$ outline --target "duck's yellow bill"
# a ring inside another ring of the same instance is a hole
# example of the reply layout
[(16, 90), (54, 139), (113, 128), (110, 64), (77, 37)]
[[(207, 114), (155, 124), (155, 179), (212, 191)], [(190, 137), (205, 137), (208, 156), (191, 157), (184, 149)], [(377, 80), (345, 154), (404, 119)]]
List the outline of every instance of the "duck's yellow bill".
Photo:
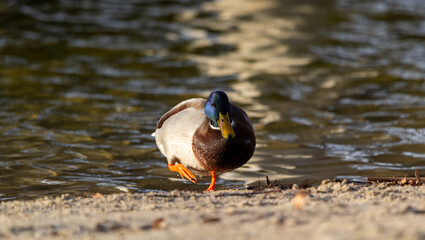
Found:
[(229, 117), (229, 113), (227, 113), (224, 115), (223, 116), (220, 112), (219, 115), (219, 122), (218, 122), (222, 136), (227, 139), (230, 139), (235, 138), (236, 135), (234, 130), (232, 126), (231, 125)]

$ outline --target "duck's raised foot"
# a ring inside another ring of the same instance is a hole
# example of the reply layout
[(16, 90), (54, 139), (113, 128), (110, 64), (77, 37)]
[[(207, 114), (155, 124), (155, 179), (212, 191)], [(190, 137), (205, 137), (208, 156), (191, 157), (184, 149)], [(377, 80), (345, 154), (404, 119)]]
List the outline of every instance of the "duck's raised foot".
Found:
[(175, 171), (179, 173), (182, 178), (186, 178), (192, 182), (195, 183), (197, 183), (197, 179), (195, 175), (194, 175), (185, 167), (181, 164), (168, 164), (168, 167), (170, 171)]

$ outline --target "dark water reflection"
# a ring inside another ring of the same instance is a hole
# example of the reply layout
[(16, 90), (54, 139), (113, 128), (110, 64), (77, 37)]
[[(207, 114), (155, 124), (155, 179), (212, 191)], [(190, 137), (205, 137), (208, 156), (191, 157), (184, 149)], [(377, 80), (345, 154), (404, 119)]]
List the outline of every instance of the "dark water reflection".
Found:
[(218, 182), (220, 188), (240, 186), (267, 176), (285, 183), (333, 177), (358, 178), (364, 176), (396, 176), (410, 174), (417, 168), (425, 176), (425, 127), (423, 123), (425, 116), (425, 4), (422, 0), (398, 1), (272, 1), (195, 1), (185, 0), (163, 1), (56, 1), (7, 1), (0, 3), (0, 199), (30, 198), (37, 196), (67, 193), (138, 191), (181, 189), (204, 190), (209, 181), (208, 177), (200, 186), (181, 180), (169, 171), (150, 134), (154, 131), (157, 118), (174, 104), (186, 98), (204, 96), (216, 88), (228, 91), (231, 99), (246, 109), (254, 122), (258, 141), (257, 153), (247, 165), (233, 172), (221, 175)]

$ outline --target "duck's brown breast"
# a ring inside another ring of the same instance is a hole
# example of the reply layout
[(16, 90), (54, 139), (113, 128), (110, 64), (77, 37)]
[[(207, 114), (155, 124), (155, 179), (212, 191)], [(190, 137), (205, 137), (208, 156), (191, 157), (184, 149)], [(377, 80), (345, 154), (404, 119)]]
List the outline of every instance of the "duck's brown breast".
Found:
[(206, 168), (204, 169), (209, 171), (226, 172), (235, 169), (245, 164), (253, 155), (255, 148), (255, 136), (251, 124), (245, 120), (248, 119), (242, 116), (238, 116), (244, 112), (236, 112), (234, 117), (232, 125), (234, 128), (236, 135), (235, 139), (226, 139), (222, 137), (220, 131), (214, 129), (209, 126), (209, 122), (205, 121), (198, 130), (194, 134), (192, 147), (196, 158)]

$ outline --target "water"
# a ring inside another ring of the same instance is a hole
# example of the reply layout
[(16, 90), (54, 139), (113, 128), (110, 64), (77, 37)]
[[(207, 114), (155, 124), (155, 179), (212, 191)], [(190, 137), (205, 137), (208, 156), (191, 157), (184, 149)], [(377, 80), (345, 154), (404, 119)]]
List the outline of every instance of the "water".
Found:
[(425, 3), (421, 0), (397, 1), (288, 1), (269, 0), (253, 1), (198, 1), (192, 0), (154, 1), (73, 1), (67, 0), (45, 1), (9, 1), (0, 2), (0, 200), (22, 199), (66, 193), (81, 195), (94, 193), (133, 192), (179, 189), (205, 190), (210, 178), (205, 178), (197, 185), (182, 180), (167, 169), (166, 160), (160, 154), (151, 135), (158, 117), (178, 102), (191, 97), (207, 96), (212, 89), (222, 89), (229, 93), (230, 100), (247, 111), (255, 126), (258, 144), (256, 152), (250, 162), (236, 171), (220, 175), (217, 188), (240, 187), (268, 176), (286, 183), (337, 177), (357, 179), (366, 176), (401, 176), (413, 174), (414, 168), (425, 174)]

